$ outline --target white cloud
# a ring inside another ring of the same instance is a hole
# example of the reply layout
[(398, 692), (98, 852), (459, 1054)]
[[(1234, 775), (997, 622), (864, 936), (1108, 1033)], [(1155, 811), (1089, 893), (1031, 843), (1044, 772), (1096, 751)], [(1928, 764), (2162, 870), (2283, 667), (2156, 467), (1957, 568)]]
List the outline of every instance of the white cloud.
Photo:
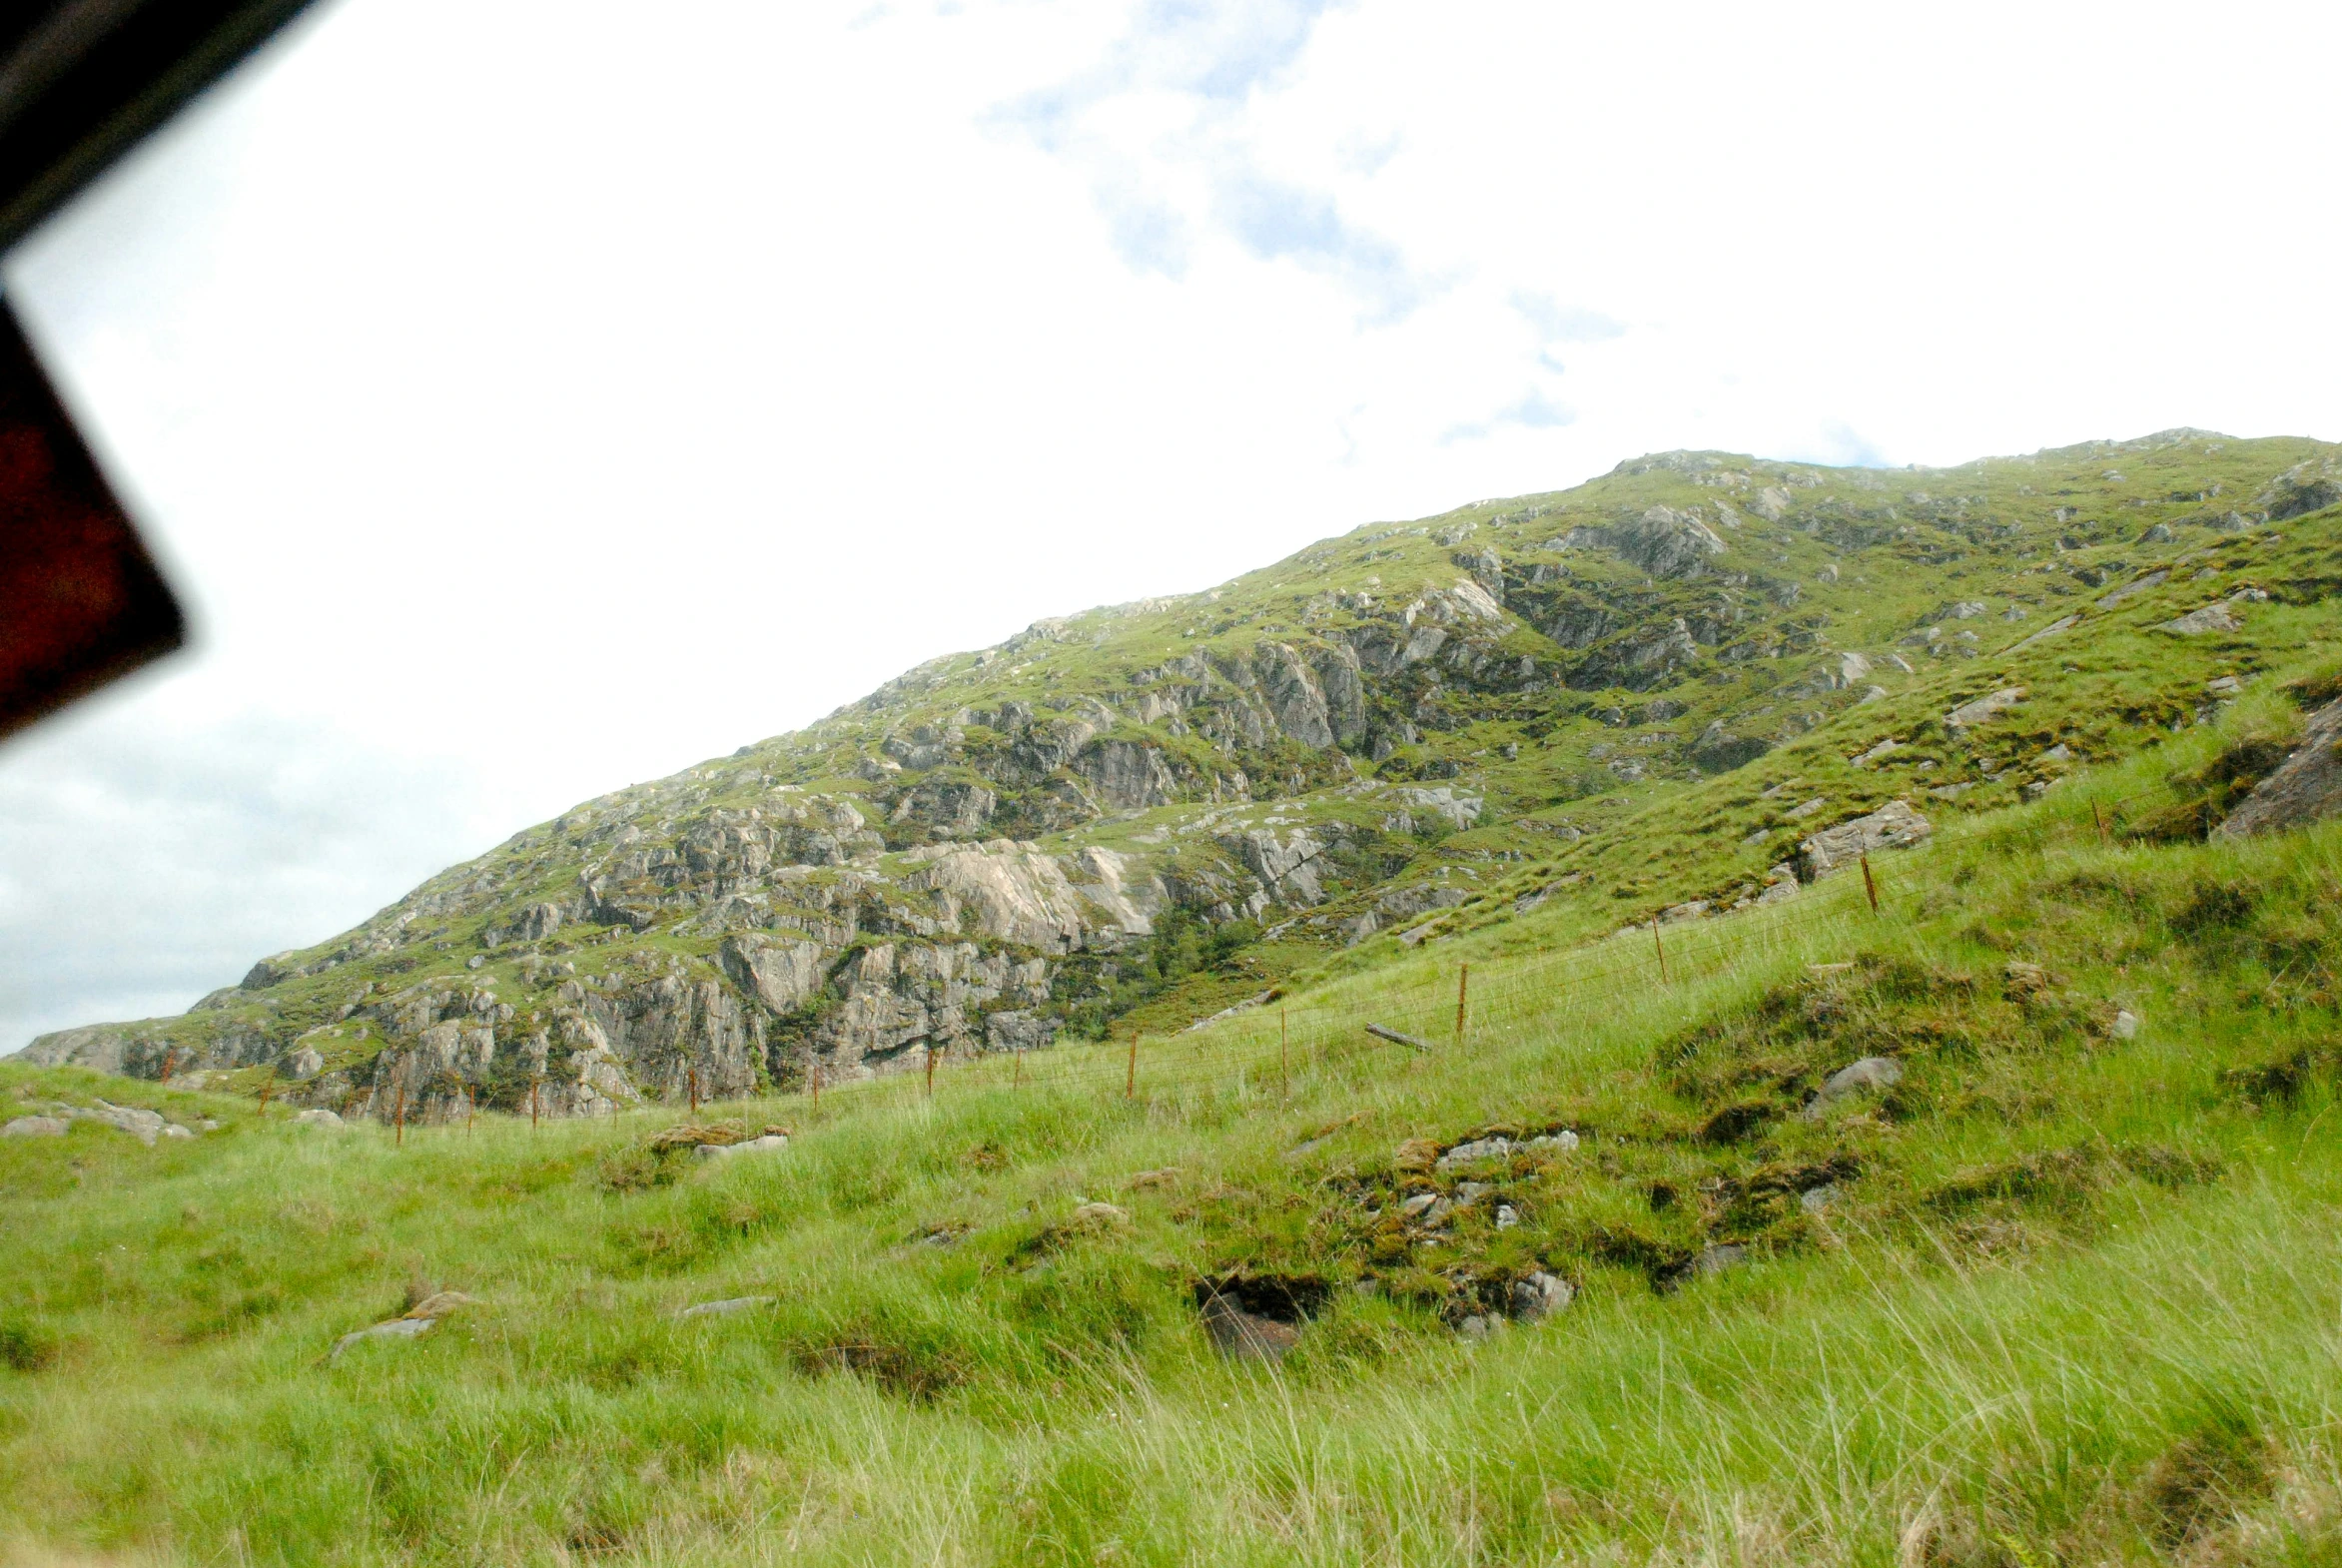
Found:
[(1206, 583), (1355, 522), (1572, 482), (1644, 450), (1705, 445), (1838, 460), (1939, 461), (2176, 424), (2333, 434), (2342, 406), (2324, 273), (2335, 235), (2319, 100), (2284, 87), (2287, 63), (2331, 53), (2335, 18), (2288, 10), (2013, 9), (1169, 4), (1004, 0), (953, 7), (696, 3), (662, 9), (514, 0), (339, 0), (9, 262), (8, 284), (193, 601), (201, 644), (163, 676), (0, 752), (0, 1042), (60, 1019), (189, 1000), (265, 952), (350, 925), (429, 870), (584, 797), (803, 722), (938, 650), (993, 641), (1042, 613)]

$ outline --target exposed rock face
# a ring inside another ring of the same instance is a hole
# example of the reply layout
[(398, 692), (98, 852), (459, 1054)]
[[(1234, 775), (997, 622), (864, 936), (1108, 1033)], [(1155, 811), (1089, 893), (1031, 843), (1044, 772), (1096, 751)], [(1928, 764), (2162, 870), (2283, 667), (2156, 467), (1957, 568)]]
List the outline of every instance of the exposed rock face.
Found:
[(984, 831), (998, 807), (998, 798), (994, 791), (966, 781), (926, 783), (906, 791), (898, 800), (889, 819), (894, 822), (918, 821), (946, 836), (969, 837)]
[(923, 1061), (928, 1053), (947, 1054), (1045, 1044), (1054, 1034), (1054, 1024), (1022, 1016), (993, 1030), (983, 1010), (1000, 1001), (1034, 1006), (1048, 998), (1048, 965), (1040, 959), (1019, 963), (1002, 954), (985, 955), (972, 943), (952, 945), (878, 944), (850, 954), (838, 975), (845, 992), (843, 1003), (822, 1017), (810, 1041), (814, 1057), (831, 1077), (865, 1076), (904, 1061)]
[(1079, 897), (1056, 860), (1027, 845), (997, 839), (981, 847), (952, 851), (933, 860), (923, 874), (925, 886), (954, 900), (979, 933), (1050, 953), (1068, 953), (1079, 945), (1086, 929)]
[(1177, 797), (1177, 783), (1158, 749), (1129, 741), (1101, 741), (1090, 746), (1071, 765), (1089, 783), (1101, 804), (1111, 809), (1128, 810), (1156, 807), (1171, 803)]
[(1933, 834), (1933, 825), (1906, 802), (1894, 801), (1874, 812), (1816, 834), (1800, 844), (1800, 879), (1809, 883), (1858, 861), (1866, 853), (1913, 846)]
[(2268, 515), (2270, 521), (2282, 520), (2342, 503), (2342, 483), (2330, 476), (2308, 476), (2290, 475), (2276, 489), (2269, 502)]
[(1613, 545), (1619, 554), (1659, 578), (1681, 578), (1699, 575), (1712, 557), (1725, 553), (1725, 540), (1693, 513), (1656, 505), (1632, 521), (1613, 528)]
[(1279, 730), (1304, 746), (1325, 747), (1334, 744), (1334, 734), (1325, 695), (1309, 667), (1289, 645), (1265, 640), (1257, 648), (1254, 660), (1262, 691)]
[(128, 1072), (131, 1052), (129, 1037), (119, 1027), (91, 1026), (44, 1035), (20, 1052), (15, 1060), (37, 1066), (79, 1066), (102, 1072), (118, 1074)]
[(1274, 831), (1254, 831), (1241, 835), (1233, 844), (1245, 864), (1278, 902), (1311, 907), (1321, 902), (1324, 896), (1314, 864), (1324, 847), (1305, 830), (1295, 830), (1281, 840)]
[(2298, 826), (2342, 813), (2342, 699), (2319, 708), (2309, 719), (2304, 740), (2275, 771), (2261, 781), (2217, 829), (2216, 835), (2233, 838)]
[(720, 950), (723, 969), (743, 990), (753, 993), (759, 1002), (775, 1013), (789, 1013), (811, 1001), (826, 978), (825, 948), (819, 943), (801, 938), (776, 940), (761, 934), (747, 934), (727, 939)]

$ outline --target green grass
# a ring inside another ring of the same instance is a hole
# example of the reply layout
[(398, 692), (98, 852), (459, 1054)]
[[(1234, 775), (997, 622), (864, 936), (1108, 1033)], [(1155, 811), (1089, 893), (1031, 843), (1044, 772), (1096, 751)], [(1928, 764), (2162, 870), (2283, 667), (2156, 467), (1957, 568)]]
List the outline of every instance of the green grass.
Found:
[[(2250, 845), (2099, 844), (2089, 806), (2157, 791), (2271, 717), (2244, 704), (2225, 721), (1880, 860), (1883, 913), (1844, 875), (1781, 907), (1670, 929), (1664, 986), (1646, 932), (1583, 944), (1573, 908), (1546, 910), (1299, 987), (1278, 1005), (1141, 1045), (1136, 1095), (1123, 1042), (943, 1069), (932, 1102), (914, 1078), (702, 1112), (797, 1131), (786, 1154), (706, 1168), (645, 1149), (672, 1112), (605, 1122), (318, 1133), (234, 1099), (0, 1063), (0, 1090), (219, 1116), (223, 1132), (152, 1148), (84, 1123), (63, 1140), (0, 1143), (0, 1219), (11, 1287), (0, 1313), (0, 1536), (18, 1556), (241, 1563), (951, 1562), (2313, 1563), (2342, 1558), (2335, 1039), (2342, 826)], [(1428, 1247), (1386, 1217), (1394, 1197), (1427, 1181), (1400, 1144), (1564, 1124), (1586, 1138), (1573, 1156), (1522, 1158), (1493, 1174), (1524, 1219), (1502, 1233), (1473, 1215)], [(1232, 1273), (1316, 1280), (1327, 1300), (1275, 1370), (1219, 1362), (1190, 1305), (1193, 1280)], [(1472, 1344), (1448, 1326), (1493, 1286), (1540, 1265), (1581, 1286), (1565, 1314)], [(482, 1298), (418, 1341), (366, 1344), (321, 1365), (337, 1335), (394, 1313), (425, 1283)], [(1807, 1121), (1797, 1107), (1822, 1074), (1874, 1052), (1904, 1061), (1904, 1084)], [(1677, 1272), (1700, 1247), (1730, 1240), (1751, 1260), (1711, 1278)], [(679, 1323), (686, 1303), (773, 1294), (771, 1309)], [(1826, 1168), (1841, 1193), (1817, 1220), (1785, 1193)], [(1430, 1056), (1366, 1039), (1369, 1020), (1437, 1039)], [(1471, 964), (1469, 1034), (1451, 1043), (1459, 964)], [(1081, 1199), (1119, 1203), (1128, 1223), (1073, 1223)]]

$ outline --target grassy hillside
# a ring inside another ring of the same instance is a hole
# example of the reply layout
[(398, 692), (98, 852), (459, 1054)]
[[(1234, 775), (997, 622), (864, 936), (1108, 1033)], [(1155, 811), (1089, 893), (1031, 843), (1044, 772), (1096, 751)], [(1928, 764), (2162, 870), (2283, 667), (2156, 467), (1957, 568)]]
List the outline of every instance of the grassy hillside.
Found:
[[(480, 1108), (568, 1116), (909, 1074), (1128, 1029), (1174, 1029), (1256, 996), (1379, 968), (1429, 940), (1509, 926), (1513, 941), (1547, 945), (1753, 902), (1788, 879), (1807, 839), (1901, 798), (1938, 823), (1993, 813), (2169, 743), (2278, 668), (2332, 655), (2329, 593), (2342, 576), (2342, 447), (2177, 430), (1936, 470), (1841, 469), (1686, 451), (1639, 459), (1576, 489), (1476, 503), (1432, 518), (1367, 525), (1213, 589), (1045, 620), (996, 648), (934, 659), (811, 728), (588, 803), (432, 880), (351, 933), (264, 961), (181, 1017), (73, 1031), (35, 1044), (35, 1058), (281, 1098), (375, 1119), (443, 1124)], [(2173, 786), (2166, 769), (2107, 806), (2115, 830), (2174, 832), (2253, 780), (2238, 772)], [(1951, 716), (1997, 691), (2023, 695), (1972, 724)]]
[[(2328, 692), (2330, 615), (2300, 588), (2221, 651), (2117, 622), (2082, 646), (1934, 671), (1725, 776), (1625, 798), (1559, 855), (1457, 863), (1495, 890), (1412, 947), (1385, 937), (1290, 970), (1285, 996), (1192, 1033), (946, 1060), (919, 1072), (702, 1107), (694, 1135), (672, 1107), (589, 1120), (300, 1128), (285, 1106), (60, 1068), (0, 1063), (0, 1089), (26, 1110), (105, 1097), (220, 1130), (148, 1146), (98, 1123), (0, 1143), (0, 1218), (12, 1288), (0, 1313), (0, 1541), (21, 1557), (242, 1563), (926, 1562), (2314, 1563), (2342, 1559), (2337, 967), (2342, 824), (2242, 842), (2197, 842), (2197, 827)], [(1893, 730), (1962, 790), (1921, 848), (1874, 856), (1879, 908), (1853, 873), (1729, 916), (1595, 935), (1757, 872), (1794, 832), (1744, 845), (1781, 803), (1890, 793), (1854, 756)], [(1281, 1362), (1220, 1356), (1197, 1307), (1205, 1285), (1298, 1332)], [(1922, 720), (2010, 678), (2031, 685), (2029, 717), (1957, 737)], [(446, 1289), (472, 1296), (420, 1337), (367, 1340), (329, 1362), (336, 1339)], [(2305, 530), (2244, 561), (2271, 590), (2316, 576)], [(781, 1152), (700, 1160), (689, 1145), (775, 1126), (794, 1135)], [(1575, 1298), (1537, 1322), (1506, 1316), (1517, 1283), (1558, 1278)], [(1872, 1058), (1901, 1076), (1830, 1097), (1834, 1074)], [(1511, 1150), (1442, 1167), (1441, 1151), (1498, 1134)], [(2227, 671), (2256, 676), (2223, 708), (2201, 686)], [(1515, 913), (1514, 897), (1573, 876), (1568, 893)], [(691, 1304), (753, 1296), (743, 1311), (678, 1318)], [(1428, 1051), (1367, 1036), (1368, 1022), (1427, 1039)]]

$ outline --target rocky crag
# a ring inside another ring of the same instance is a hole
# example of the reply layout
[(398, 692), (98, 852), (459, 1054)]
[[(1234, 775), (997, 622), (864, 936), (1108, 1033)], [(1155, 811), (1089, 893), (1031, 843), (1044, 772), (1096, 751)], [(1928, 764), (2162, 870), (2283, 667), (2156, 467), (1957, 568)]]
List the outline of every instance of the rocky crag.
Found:
[[(2146, 745), (2231, 701), (2275, 647), (2325, 634), (2300, 616), (2331, 592), (2342, 447), (2178, 431), (1936, 470), (1841, 469), (1690, 451), (1642, 458), (1577, 488), (1363, 527), (1216, 588), (1042, 621), (997, 647), (930, 660), (809, 728), (589, 802), (433, 879), (341, 938), (268, 959), (179, 1018), (71, 1030), (35, 1041), (26, 1058), (146, 1077), (192, 1077), (362, 1116), (445, 1121), (479, 1108), (568, 1116), (919, 1068), (931, 1057), (1034, 1049), (1126, 1019), (1161, 1029), (1271, 993), (1280, 980), (1559, 902), (1579, 906), (1585, 933), (1778, 901), (1857, 857), (1925, 837), (1928, 812), (1978, 810), (2046, 791), (2068, 767)], [(2239, 822), (2327, 810), (2310, 758)]]

